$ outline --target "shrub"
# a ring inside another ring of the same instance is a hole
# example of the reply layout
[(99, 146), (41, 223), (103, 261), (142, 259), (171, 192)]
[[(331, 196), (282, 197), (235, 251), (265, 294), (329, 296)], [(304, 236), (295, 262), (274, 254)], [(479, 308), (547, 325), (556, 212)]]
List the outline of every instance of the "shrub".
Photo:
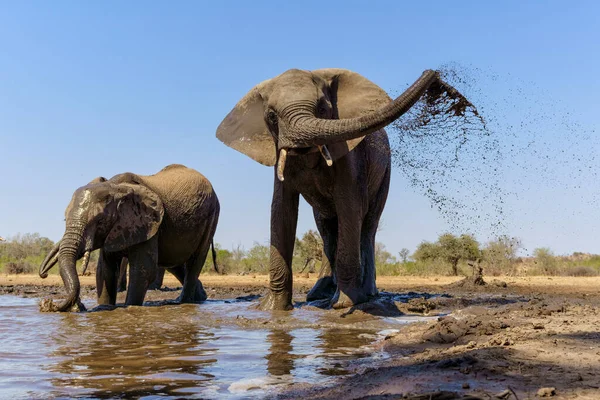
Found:
[(583, 277), (598, 276), (598, 271), (592, 267), (580, 265), (572, 268), (570, 268), (566, 271), (566, 275), (568, 276)]
[(36, 268), (34, 265), (26, 261), (19, 261), (15, 262), (9, 262), (5, 264), (5, 272), (9, 274), (30, 274), (34, 272)]
[(549, 275), (556, 275), (558, 271), (558, 261), (553, 252), (548, 248), (535, 248), (534, 251), (535, 262), (537, 266), (544, 274)]

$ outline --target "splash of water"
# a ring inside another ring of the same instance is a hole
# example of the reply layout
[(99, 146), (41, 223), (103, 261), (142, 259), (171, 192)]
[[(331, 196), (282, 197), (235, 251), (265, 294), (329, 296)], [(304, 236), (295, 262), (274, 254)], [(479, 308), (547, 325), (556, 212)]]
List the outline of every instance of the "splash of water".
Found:
[(453, 231), (477, 233), (483, 229), (486, 233), (498, 236), (503, 232), (503, 194), (499, 186), (501, 154), (498, 141), (487, 127), (486, 119), (482, 116), (476, 106), (456, 88), (460, 85), (468, 87), (469, 81), (454, 68), (445, 67), (438, 70), (443, 81), (433, 85), (411, 110), (395, 122), (391, 128), (391, 142), (394, 163), (409, 180), (411, 186), (423, 194), (440, 213)]
[(394, 163), (408, 179), (412, 187), (424, 195), (440, 213), (453, 232), (460, 233), (469, 232), (481, 237), (494, 238), (503, 235), (531, 236), (536, 245), (547, 245), (545, 241), (560, 243), (569, 237), (580, 233), (580, 226), (586, 224), (589, 233), (595, 230), (589, 219), (600, 220), (599, 191), (591, 189), (600, 174), (597, 158), (600, 142), (593, 129), (579, 122), (577, 113), (533, 83), (524, 81), (507, 74), (498, 74), (485, 69), (450, 63), (438, 69), (445, 84), (432, 89), (406, 114), (390, 128)]

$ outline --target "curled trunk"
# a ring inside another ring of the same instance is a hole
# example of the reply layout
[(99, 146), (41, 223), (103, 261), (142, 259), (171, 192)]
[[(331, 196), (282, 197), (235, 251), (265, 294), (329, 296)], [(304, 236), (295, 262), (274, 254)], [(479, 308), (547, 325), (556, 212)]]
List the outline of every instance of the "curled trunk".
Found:
[(397, 98), (386, 106), (369, 114), (354, 118), (335, 120), (317, 118), (313, 115), (308, 113), (302, 116), (295, 116), (294, 120), (289, 122), (293, 142), (285, 143), (285, 138), (280, 137), (280, 148), (306, 147), (354, 139), (374, 132), (388, 125), (405, 113), (414, 105), (433, 83), (441, 81), (438, 72), (431, 70), (426, 70), (419, 79)]

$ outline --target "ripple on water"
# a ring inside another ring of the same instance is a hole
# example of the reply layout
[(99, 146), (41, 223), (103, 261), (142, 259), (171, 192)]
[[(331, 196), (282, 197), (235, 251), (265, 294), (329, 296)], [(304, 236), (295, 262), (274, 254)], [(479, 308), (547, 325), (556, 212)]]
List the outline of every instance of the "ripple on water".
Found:
[(2, 342), (0, 353), (0, 393), (11, 398), (51, 397), (111, 397), (126, 393), (128, 397), (168, 397), (229, 398), (246, 397), (298, 382), (323, 382), (335, 376), (348, 374), (348, 363), (382, 356), (369, 345), (386, 334), (385, 329), (397, 329), (399, 324), (382, 318), (374, 318), (375, 324), (367, 325), (359, 319), (341, 318), (330, 311), (301, 309), (285, 314), (271, 314), (255, 310), (256, 302), (210, 302), (200, 305), (119, 308), (112, 311), (88, 313), (39, 313), (36, 299), (24, 299), (12, 296), (0, 296), (0, 335)]

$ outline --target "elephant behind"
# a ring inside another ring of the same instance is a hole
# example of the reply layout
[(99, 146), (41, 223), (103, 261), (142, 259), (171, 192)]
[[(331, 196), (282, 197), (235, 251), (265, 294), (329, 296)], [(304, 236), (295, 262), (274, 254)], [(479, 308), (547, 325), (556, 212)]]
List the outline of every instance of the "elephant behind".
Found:
[(40, 267), (40, 277), (45, 278), (49, 269), (58, 261), (60, 274), (66, 287), (68, 298), (54, 309), (65, 312), (79, 302), (80, 285), (76, 269), (76, 261), (84, 256), (84, 269), (91, 250), (100, 249), (96, 275), (98, 303), (102, 305), (115, 305), (121, 260), (126, 256), (130, 266), (126, 305), (141, 305), (150, 284), (155, 280), (158, 266), (166, 268), (182, 283), (183, 288), (178, 300), (183, 303), (205, 301), (206, 294), (198, 278), (213, 240), (219, 218), (220, 204), (211, 184), (201, 173), (182, 165), (172, 164), (153, 175), (145, 176), (128, 173), (119, 174), (108, 180), (102, 177), (97, 178), (87, 185), (76, 190), (65, 212), (66, 226), (64, 236), (50, 252)]

